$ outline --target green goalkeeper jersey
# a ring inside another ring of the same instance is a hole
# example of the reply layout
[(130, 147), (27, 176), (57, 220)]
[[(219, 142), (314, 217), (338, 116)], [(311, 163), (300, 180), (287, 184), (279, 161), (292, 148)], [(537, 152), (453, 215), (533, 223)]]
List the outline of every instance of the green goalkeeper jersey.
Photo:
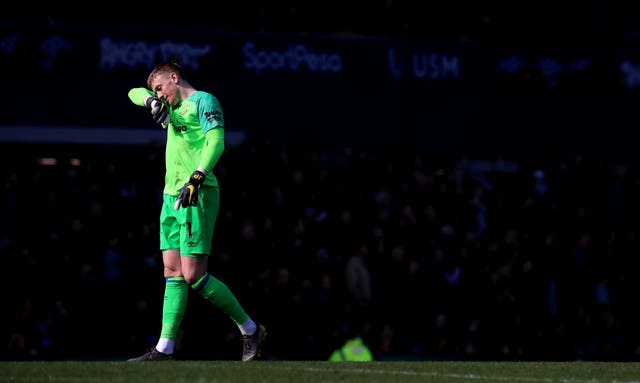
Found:
[[(177, 196), (180, 190), (189, 179), (194, 170), (200, 167), (206, 169), (208, 173), (203, 186), (218, 186), (218, 180), (212, 171), (224, 150), (224, 118), (222, 108), (217, 98), (209, 92), (197, 91), (177, 106), (169, 108), (170, 122), (167, 131), (167, 142), (165, 152), (165, 160), (166, 168), (164, 193), (170, 195)], [(134, 104), (143, 106), (145, 97), (155, 95), (144, 88), (134, 88), (129, 93), (129, 97)]]
[(213, 172), (213, 168), (223, 151), (223, 147), (212, 151), (208, 146), (216, 142), (221, 143), (223, 138), (224, 126), (224, 119), (221, 106), (216, 97), (208, 92), (198, 91), (174, 109), (170, 108), (171, 121), (167, 130), (166, 160), (166, 170), (164, 194), (178, 195), (180, 189), (198, 167), (206, 169), (208, 173), (203, 186), (218, 186), (218, 182)]

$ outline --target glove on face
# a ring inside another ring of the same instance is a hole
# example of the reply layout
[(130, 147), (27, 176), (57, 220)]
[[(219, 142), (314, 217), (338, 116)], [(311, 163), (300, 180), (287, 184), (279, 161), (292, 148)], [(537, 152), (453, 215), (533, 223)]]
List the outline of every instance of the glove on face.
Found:
[(158, 98), (154, 97), (147, 97), (145, 100), (145, 105), (150, 108), (153, 120), (162, 125), (165, 130), (168, 126), (170, 118), (168, 109), (167, 105), (163, 101)]
[(191, 206), (197, 206), (198, 202), (198, 192), (200, 187), (203, 183), (205, 179), (206, 175), (202, 172), (198, 170), (195, 170), (190, 177), (189, 181), (182, 187), (174, 208), (176, 211), (181, 206), (185, 208)]

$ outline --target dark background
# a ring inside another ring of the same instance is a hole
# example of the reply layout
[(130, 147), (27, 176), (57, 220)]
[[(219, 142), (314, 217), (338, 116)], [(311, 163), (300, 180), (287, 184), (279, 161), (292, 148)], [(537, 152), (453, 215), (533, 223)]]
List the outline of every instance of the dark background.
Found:
[[(264, 351), (269, 359), (325, 359), (350, 331), (358, 327), (379, 359), (470, 359), (635, 360), (640, 344), (635, 301), (637, 294), (638, 202), (636, 85), (632, 77), (640, 23), (624, 2), (541, 2), (506, 6), (500, 2), (256, 2), (250, 1), (188, 9), (155, 5), (133, 9), (124, 1), (93, 9), (66, 1), (18, 4), (0, 17), (0, 54), (5, 86), (2, 98), (2, 225), (0, 254), (7, 271), (3, 358), (13, 360), (127, 358), (154, 344), (159, 328), (163, 281), (156, 236), (164, 150), (149, 116), (125, 97), (130, 87), (141, 86), (155, 61), (172, 52), (185, 57), (197, 47), (214, 47), (187, 68), (193, 85), (216, 93), (223, 105), (229, 130), (243, 138), (230, 144), (217, 170), (223, 189), (223, 210), (216, 230), (210, 272), (226, 281), (250, 313), (270, 329), (272, 340)], [(181, 358), (232, 359), (239, 357), (239, 336), (230, 321), (194, 295), (191, 299), (177, 353)], [(248, 40), (279, 53), (298, 43), (315, 52), (339, 52), (345, 65), (336, 73), (300, 69), (255, 73), (243, 66), (242, 45)], [(357, 301), (344, 271), (364, 244), (367, 249), (362, 266), (371, 277), (372, 299)], [(429, 67), (424, 78), (410, 74), (411, 58), (458, 58), (458, 78)], [(404, 56), (404, 77), (390, 76), (388, 51)], [(117, 49), (105, 50), (103, 43), (121, 44)], [(141, 131), (149, 140), (133, 140)], [(107, 145), (99, 141), (114, 131)]]

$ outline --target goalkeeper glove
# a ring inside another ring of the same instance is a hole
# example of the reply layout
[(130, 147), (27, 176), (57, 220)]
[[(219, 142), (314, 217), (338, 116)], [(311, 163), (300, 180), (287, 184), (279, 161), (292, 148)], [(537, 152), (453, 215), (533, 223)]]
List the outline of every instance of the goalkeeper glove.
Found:
[(204, 182), (206, 175), (203, 171), (199, 170), (195, 170), (190, 177), (189, 181), (181, 188), (178, 198), (174, 206), (174, 210), (178, 210), (180, 206), (185, 208), (191, 206), (197, 206), (198, 202), (198, 192), (200, 187)]
[(145, 105), (151, 109), (151, 113), (154, 121), (162, 125), (165, 130), (168, 126), (170, 118), (168, 108), (166, 104), (161, 99), (154, 97), (149, 96), (145, 100)]

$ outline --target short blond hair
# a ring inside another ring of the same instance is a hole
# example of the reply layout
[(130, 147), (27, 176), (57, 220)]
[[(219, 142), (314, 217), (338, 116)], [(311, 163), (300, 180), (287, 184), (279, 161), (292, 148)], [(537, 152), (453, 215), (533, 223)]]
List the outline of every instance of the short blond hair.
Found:
[(153, 91), (152, 86), (153, 79), (159, 74), (164, 73), (168, 73), (175, 72), (180, 79), (185, 79), (184, 70), (180, 64), (175, 60), (169, 60), (171, 61), (164, 62), (156, 65), (150, 73), (147, 79), (147, 85), (149, 89)]

